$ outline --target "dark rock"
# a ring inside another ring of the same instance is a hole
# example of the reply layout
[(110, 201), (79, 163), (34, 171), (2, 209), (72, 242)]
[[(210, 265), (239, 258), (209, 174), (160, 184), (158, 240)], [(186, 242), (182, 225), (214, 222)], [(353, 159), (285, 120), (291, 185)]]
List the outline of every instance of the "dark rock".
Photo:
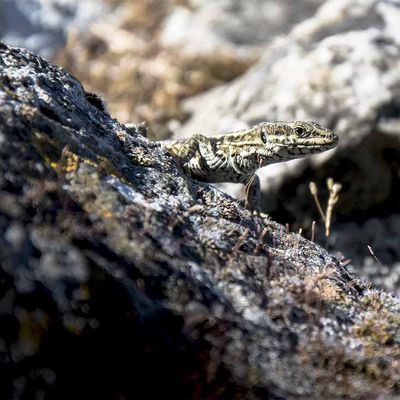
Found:
[(184, 176), (172, 157), (154, 143), (113, 120), (86, 92), (78, 81), (61, 69), (24, 50), (0, 45), (0, 312), (0, 398), (167, 398), (300, 398), (342, 397), (361, 398), (399, 394), (398, 381), (400, 366), (392, 360), (392, 354), (398, 354), (400, 301), (386, 293), (372, 290), (349, 275), (337, 260), (320, 247), (298, 235), (287, 233), (283, 227), (266, 218), (252, 216), (241, 204), (208, 185), (199, 184)]

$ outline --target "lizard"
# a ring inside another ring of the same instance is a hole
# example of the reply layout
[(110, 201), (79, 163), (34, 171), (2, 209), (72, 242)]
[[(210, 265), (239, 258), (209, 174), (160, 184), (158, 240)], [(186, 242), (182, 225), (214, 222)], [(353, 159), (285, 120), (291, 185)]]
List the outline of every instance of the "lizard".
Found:
[(188, 138), (164, 140), (159, 142), (161, 146), (169, 150), (182, 166), (185, 174), (199, 181), (213, 183), (225, 182), (240, 183), (244, 184), (246, 189), (245, 207), (249, 209), (259, 212), (260, 180), (256, 173), (260, 168), (274, 163), (283, 162), (323, 152), (333, 148), (338, 144), (338, 136), (331, 130), (311, 121), (293, 121), (289, 122), (275, 121), (273, 122), (263, 122), (251, 127), (234, 132), (211, 136), (196, 134)]

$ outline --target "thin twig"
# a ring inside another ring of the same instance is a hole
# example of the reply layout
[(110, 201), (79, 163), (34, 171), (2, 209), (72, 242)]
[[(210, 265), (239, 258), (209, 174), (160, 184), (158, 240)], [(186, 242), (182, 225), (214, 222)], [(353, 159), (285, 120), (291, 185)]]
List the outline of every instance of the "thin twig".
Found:
[(311, 194), (312, 195), (317, 206), (317, 208), (324, 222), (324, 224), (326, 220), (325, 215), (320, 203), (318, 196), (318, 190), (316, 185), (315, 182), (310, 182), (309, 187)]
[(372, 246), (367, 245), (367, 249), (368, 247), (369, 252), (376, 262), (381, 266), (382, 266), (382, 264), (377, 257), (373, 251), (371, 247)]
[(311, 241), (314, 242), (315, 238), (315, 234), (316, 222), (317, 221), (313, 220), (311, 228)]
[(329, 196), (326, 214), (325, 229), (326, 227), (325, 234), (327, 238), (330, 234), (330, 230), (334, 206), (335, 206), (339, 199), (339, 193), (342, 189), (342, 185), (338, 183), (335, 183), (332, 178), (328, 178), (327, 182), (327, 186), (329, 191)]

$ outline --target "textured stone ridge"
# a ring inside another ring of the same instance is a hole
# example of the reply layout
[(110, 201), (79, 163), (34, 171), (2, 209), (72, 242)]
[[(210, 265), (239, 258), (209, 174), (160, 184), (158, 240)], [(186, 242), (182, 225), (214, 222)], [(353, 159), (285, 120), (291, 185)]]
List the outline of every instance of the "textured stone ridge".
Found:
[(78, 81), (61, 69), (24, 50), (0, 45), (0, 327), (0, 398), (63, 397), (127, 398), (148, 397), (299, 398), (344, 397), (358, 398), (399, 394), (398, 381), (400, 368), (394, 354), (399, 354), (399, 300), (382, 292), (372, 290), (352, 278), (334, 257), (315, 244), (269, 220), (252, 216), (237, 202), (209, 186), (196, 183), (185, 177), (170, 155), (132, 130), (128, 130), (105, 112), (99, 98), (86, 92)]

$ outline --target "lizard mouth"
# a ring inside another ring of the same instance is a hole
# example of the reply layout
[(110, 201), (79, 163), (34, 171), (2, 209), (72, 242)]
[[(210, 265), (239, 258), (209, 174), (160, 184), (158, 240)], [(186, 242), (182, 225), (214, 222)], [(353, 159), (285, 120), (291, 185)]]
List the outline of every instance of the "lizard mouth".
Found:
[(300, 143), (293, 147), (312, 149), (312, 148), (324, 150), (333, 148), (338, 144), (339, 140), (338, 136), (332, 133), (333, 134), (328, 137), (324, 138), (315, 138), (305, 139), (303, 143)]
[(302, 144), (293, 146), (293, 148), (310, 149), (314, 149), (312, 148), (319, 149), (329, 149), (334, 148), (337, 144), (339, 142), (335, 141), (337, 142), (333, 142), (318, 144), (313, 143), (307, 144)]
[(275, 146), (275, 154), (281, 154), (289, 159), (294, 158), (298, 158), (303, 156), (315, 154), (323, 152), (332, 149), (338, 144), (338, 139), (335, 135), (331, 140), (327, 141), (319, 140), (312, 139), (306, 140), (302, 143), (292, 144), (288, 145), (283, 144)]

